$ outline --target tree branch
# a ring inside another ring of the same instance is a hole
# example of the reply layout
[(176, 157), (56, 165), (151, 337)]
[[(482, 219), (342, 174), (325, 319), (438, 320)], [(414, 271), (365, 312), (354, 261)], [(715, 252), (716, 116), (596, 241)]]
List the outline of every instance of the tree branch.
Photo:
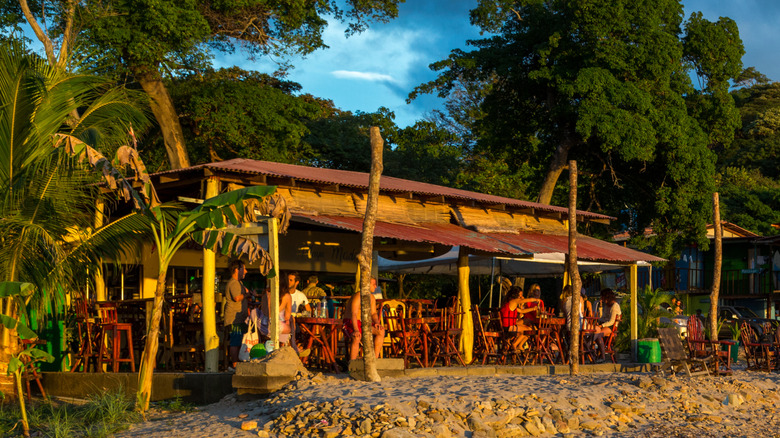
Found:
[(38, 22), (33, 15), (26, 0), (19, 0), (20, 5), (27, 20), (37, 37), (44, 46), (45, 52), (51, 66), (57, 65), (57, 61), (54, 55), (54, 50), (52, 41), (41, 28)]

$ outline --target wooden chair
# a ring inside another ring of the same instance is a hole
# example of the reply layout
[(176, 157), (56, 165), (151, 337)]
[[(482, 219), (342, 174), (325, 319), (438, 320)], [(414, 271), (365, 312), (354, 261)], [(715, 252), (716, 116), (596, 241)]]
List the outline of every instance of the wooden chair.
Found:
[(452, 313), (447, 307), (441, 310), (440, 320), (438, 326), (432, 329), (429, 334), (431, 341), (431, 350), (432, 366), (435, 366), (436, 362), (441, 358), (443, 366), (450, 366), (454, 357), (462, 366), (466, 366), (458, 348), (457, 341), (458, 337), (462, 334), (462, 329), (455, 324), (459, 320), (459, 316)]
[(718, 358), (718, 365), (714, 369), (715, 374), (732, 374), (730, 350), (722, 350), (721, 346), (731, 344), (731, 342), (721, 341), (713, 341), (706, 339), (703, 328), (703, 323), (697, 318), (690, 318), (687, 330), (687, 341), (690, 357), (706, 357), (713, 355)]
[(677, 329), (673, 327), (662, 327), (658, 329), (659, 333), (659, 339), (665, 358), (663, 362), (653, 365), (656, 370), (662, 374), (667, 370), (675, 373), (680, 367), (684, 368), (689, 377), (710, 374), (710, 368), (717, 368), (717, 358), (714, 354), (704, 357), (690, 357), (679, 336)]
[(749, 323), (743, 321), (740, 336), (744, 348), (748, 370), (763, 370), (770, 372), (777, 367), (777, 357), (776, 350), (772, 344), (760, 341), (758, 335)]
[(580, 359), (580, 363), (584, 364), (587, 358), (594, 363), (596, 359), (597, 347), (595, 340), (596, 332), (596, 327), (598, 324), (598, 318), (594, 317), (586, 317), (582, 319), (582, 323), (580, 329), (580, 343), (579, 347)]
[(528, 356), (522, 345), (515, 347), (514, 344), (517, 337), (523, 335), (519, 331), (512, 330), (513, 326), (505, 326), (506, 321), (502, 321), (501, 315), (499, 309), (493, 309), (491, 313), (489, 328), (499, 331), (500, 335), (497, 346), (499, 354), (498, 362), (503, 365), (507, 363), (507, 359), (511, 360), (511, 364), (523, 364), (527, 362)]
[(402, 333), (401, 334), (403, 349), (404, 367), (408, 369), (413, 358), (421, 367), (425, 367), (427, 363), (427, 356), (425, 356), (426, 347), (423, 343), (422, 332), (423, 330), (421, 320), (418, 316), (417, 318), (401, 318)]
[(622, 315), (618, 315), (615, 320), (614, 326), (612, 327), (612, 331), (610, 335), (604, 340), (605, 346), (605, 355), (609, 356), (613, 364), (616, 363), (616, 353), (613, 346), (614, 340), (617, 336), (620, 323), (622, 320)]
[(483, 316), (480, 314), (478, 305), (474, 304), (472, 307), (472, 313), (473, 323), (475, 330), (475, 338), (473, 356), (473, 361), (477, 361), (481, 356), (481, 364), (484, 365), (492, 359), (498, 364), (500, 357), (498, 346), (501, 336), (501, 332), (492, 327), (489, 329), (485, 328), (491, 326), (489, 314), (483, 321)]
[(396, 300), (384, 300), (380, 309), (380, 320), (385, 329), (385, 336), (383, 346), (383, 352), (385, 357), (402, 357), (404, 348), (403, 343), (403, 332), (402, 319), (407, 317), (406, 306), (403, 302)]
[[(112, 372), (118, 372), (120, 363), (125, 362), (130, 364), (131, 371), (135, 373), (135, 362), (133, 349), (132, 330), (132, 323), (119, 323), (116, 305), (112, 303), (99, 303), (98, 310), (101, 321), (100, 347), (98, 357), (98, 365), (99, 371), (102, 371), (103, 362), (111, 362)], [(126, 337), (126, 346), (129, 352), (129, 357), (122, 358), (120, 352), (122, 343), (120, 338), (123, 332)], [(110, 346), (106, 341), (110, 335), (111, 341)], [(110, 357), (107, 351), (111, 350)]]

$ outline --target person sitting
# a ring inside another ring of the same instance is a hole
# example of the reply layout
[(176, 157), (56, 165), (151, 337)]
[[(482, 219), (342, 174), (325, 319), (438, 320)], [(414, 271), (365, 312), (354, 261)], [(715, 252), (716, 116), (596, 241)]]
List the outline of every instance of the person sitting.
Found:
[(525, 308), (524, 305), (530, 301), (523, 298), (522, 289), (518, 286), (512, 286), (509, 290), (506, 295), (507, 300), (500, 309), (501, 323), (504, 328), (511, 332), (516, 332), (519, 334), (513, 338), (511, 344), (514, 349), (521, 348), (528, 341), (528, 336), (523, 333), (533, 328), (525, 324), (523, 319), (517, 316), (537, 310), (534, 308)]
[(307, 312), (311, 315), (311, 307), (308, 299), (304, 293), (297, 289), (300, 282), (300, 275), (296, 272), (289, 272), (286, 276), (287, 282), (291, 297), (293, 313), (300, 313)]
[(544, 312), (545, 308), (544, 302), (541, 299), (541, 290), (539, 284), (533, 284), (530, 289), (529, 293), (529, 297), (524, 305), (525, 309), (532, 309), (536, 310), (525, 314), (524, 318), (527, 323), (531, 325), (538, 325), (539, 321), (539, 315)]
[(591, 303), (588, 299), (587, 293), (584, 288), (581, 288), (581, 298), (583, 305), (582, 313), (586, 317), (594, 317), (594, 311)]
[(605, 359), (605, 346), (603, 338), (611, 335), (617, 318), (622, 314), (619, 303), (617, 303), (615, 293), (610, 288), (606, 288), (601, 291), (600, 296), (601, 305), (600, 307), (599, 324), (596, 328), (596, 334), (601, 336), (594, 337), (599, 349), (599, 355), (597, 362), (603, 362)]
[[(360, 291), (356, 291), (350, 298), (346, 304), (344, 311), (343, 329), (347, 337), (351, 339), (349, 354), (350, 360), (354, 360), (358, 357), (362, 333), (361, 308), (361, 296)], [(381, 355), (382, 345), (384, 341), (385, 331), (380, 322), (379, 316), (376, 310), (376, 300), (372, 294), (369, 294), (372, 324), (372, 332), (374, 340), (374, 352), (377, 358)]]
[(307, 280), (307, 285), (302, 291), (308, 300), (319, 300), (326, 296), (325, 292), (322, 288), (318, 287), (318, 277), (315, 275), (310, 275)]

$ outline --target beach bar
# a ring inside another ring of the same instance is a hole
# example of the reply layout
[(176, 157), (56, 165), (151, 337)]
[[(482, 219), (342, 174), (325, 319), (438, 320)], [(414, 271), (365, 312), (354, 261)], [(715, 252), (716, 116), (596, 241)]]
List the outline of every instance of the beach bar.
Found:
[[(469, 286), (470, 263), (497, 258), (523, 264), (522, 275), (562, 273), (568, 249), (568, 212), (565, 208), (389, 177), (381, 177), (379, 206), (374, 237), (374, 271), (381, 268), (379, 262), (425, 264), (449, 256), (459, 279), (458, 304), (462, 311), (458, 318), (460, 333), (458, 347), (465, 363), (471, 363), (474, 343), (474, 324)], [(275, 186), (278, 194), (285, 199), (290, 223), (280, 227), (278, 219), (268, 218), (230, 231), (250, 236), (265, 247), (272, 257), (276, 272), (295, 271), (355, 276), (368, 186), (368, 173), (318, 168), (246, 159), (233, 159), (152, 174), (152, 179), (162, 201), (176, 201), (194, 206), (219, 193), (254, 185)], [(219, 370), (220, 340), (214, 315), (218, 314), (217, 270), (228, 266), (228, 256), (190, 246), (179, 251), (169, 266), (170, 294), (187, 293), (193, 278), (200, 281), (202, 300), (202, 334), (206, 372), (215, 372)], [(649, 254), (581, 235), (578, 239), (579, 264), (583, 270), (626, 269), (631, 302), (636, 304), (637, 265), (664, 261)], [(156, 279), (156, 260), (150, 243), (144, 243), (128, 265), (136, 266), (133, 276), (108, 282), (105, 272), (96, 279), (97, 290), (90, 292), (98, 302), (114, 299), (143, 302), (153, 296)], [(267, 278), (271, 289), (270, 335), (275, 344), (278, 340), (277, 320), (278, 276)], [(577, 221), (609, 224), (613, 217), (578, 210)], [(637, 314), (635, 304), (630, 314), (631, 340), (637, 339)], [(106, 211), (107, 221), (112, 212)]]

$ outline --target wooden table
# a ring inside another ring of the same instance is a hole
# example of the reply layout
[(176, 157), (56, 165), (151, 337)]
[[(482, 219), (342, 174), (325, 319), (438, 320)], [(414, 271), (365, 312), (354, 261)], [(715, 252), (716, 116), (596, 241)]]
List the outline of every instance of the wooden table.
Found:
[(333, 371), (338, 372), (339, 368), (336, 362), (336, 356), (338, 337), (339, 332), (343, 323), (341, 319), (329, 318), (295, 317), (295, 323), (299, 329), (308, 336), (306, 348), (317, 352), (321, 363), (327, 364)]

